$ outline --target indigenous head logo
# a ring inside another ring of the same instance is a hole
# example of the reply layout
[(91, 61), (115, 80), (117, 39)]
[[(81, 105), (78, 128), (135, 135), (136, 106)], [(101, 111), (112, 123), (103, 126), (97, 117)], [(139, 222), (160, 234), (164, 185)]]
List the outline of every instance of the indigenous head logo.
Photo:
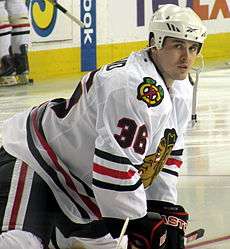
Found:
[(139, 171), (140, 176), (142, 181), (145, 188), (149, 187), (160, 172), (164, 166), (169, 157), (176, 142), (177, 138), (177, 134), (175, 129), (174, 128), (170, 129), (166, 128), (164, 132), (164, 136), (162, 137), (158, 146), (155, 153), (153, 154), (147, 155), (144, 159), (143, 164), (140, 166)]
[(163, 89), (160, 85), (158, 86), (156, 85), (156, 81), (153, 79), (149, 77), (144, 77), (143, 82), (138, 87), (137, 91), (138, 91), (137, 95), (137, 99), (140, 100), (144, 101), (147, 105), (149, 107), (151, 107), (159, 105), (162, 101), (164, 97), (164, 93)]

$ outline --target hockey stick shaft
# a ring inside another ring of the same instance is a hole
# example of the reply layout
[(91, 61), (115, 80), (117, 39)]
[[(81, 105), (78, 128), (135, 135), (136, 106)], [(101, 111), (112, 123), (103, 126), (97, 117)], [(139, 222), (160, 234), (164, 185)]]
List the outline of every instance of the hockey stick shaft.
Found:
[(230, 240), (230, 235), (226, 236), (225, 236), (213, 239), (207, 240), (201, 242), (195, 243), (191, 245), (186, 246), (185, 248), (188, 249), (193, 248), (197, 248), (211, 245), (212, 244), (213, 244), (225, 241)]
[[(197, 121), (197, 113), (196, 115), (197, 109), (197, 91), (199, 78), (200, 74), (204, 67), (204, 60), (202, 54), (199, 55), (200, 61), (199, 66), (197, 67), (193, 67), (192, 69), (194, 73), (195, 71), (195, 79), (191, 81), (193, 81), (193, 90), (192, 107), (192, 120), (193, 126)], [(191, 74), (190, 75), (191, 77)]]
[(127, 217), (122, 228), (118, 241), (116, 249), (121, 249), (120, 245), (122, 240), (127, 228), (129, 222), (129, 218)]
[(55, 7), (58, 9), (67, 16), (73, 21), (79, 25), (80, 27), (84, 28), (85, 26), (83, 22), (74, 16), (67, 10), (61, 5), (54, 0), (46, 0), (49, 2)]

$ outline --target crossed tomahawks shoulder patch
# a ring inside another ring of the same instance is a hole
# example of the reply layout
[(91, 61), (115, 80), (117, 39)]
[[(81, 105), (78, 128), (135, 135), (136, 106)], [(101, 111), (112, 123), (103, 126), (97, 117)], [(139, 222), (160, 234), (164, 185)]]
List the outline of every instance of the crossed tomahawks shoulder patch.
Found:
[(148, 107), (153, 107), (159, 105), (162, 101), (164, 97), (164, 92), (163, 88), (159, 85), (157, 85), (157, 82), (153, 79), (150, 77), (145, 77), (144, 76), (143, 81), (138, 87), (137, 92), (137, 99), (146, 103)]

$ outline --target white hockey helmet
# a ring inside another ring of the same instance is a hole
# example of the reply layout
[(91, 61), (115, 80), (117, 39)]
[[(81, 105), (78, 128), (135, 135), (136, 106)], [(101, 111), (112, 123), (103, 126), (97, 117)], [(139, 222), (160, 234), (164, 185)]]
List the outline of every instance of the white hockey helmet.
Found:
[(155, 45), (158, 49), (162, 48), (163, 42), (165, 37), (171, 37), (183, 39), (197, 42), (202, 44), (207, 36), (206, 29), (198, 15), (189, 7), (182, 7), (172, 4), (167, 4), (161, 6), (153, 15), (150, 21), (149, 26), (149, 32), (154, 34)]

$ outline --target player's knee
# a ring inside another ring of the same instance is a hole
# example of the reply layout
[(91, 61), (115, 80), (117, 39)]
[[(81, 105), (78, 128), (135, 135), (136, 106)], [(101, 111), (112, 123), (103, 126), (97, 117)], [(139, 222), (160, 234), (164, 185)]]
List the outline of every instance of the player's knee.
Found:
[(43, 249), (43, 246), (39, 239), (31, 233), (19, 230), (12, 230), (10, 231), (4, 232), (1, 234), (0, 235), (0, 249), (26, 249), (30, 248), (37, 249)]

